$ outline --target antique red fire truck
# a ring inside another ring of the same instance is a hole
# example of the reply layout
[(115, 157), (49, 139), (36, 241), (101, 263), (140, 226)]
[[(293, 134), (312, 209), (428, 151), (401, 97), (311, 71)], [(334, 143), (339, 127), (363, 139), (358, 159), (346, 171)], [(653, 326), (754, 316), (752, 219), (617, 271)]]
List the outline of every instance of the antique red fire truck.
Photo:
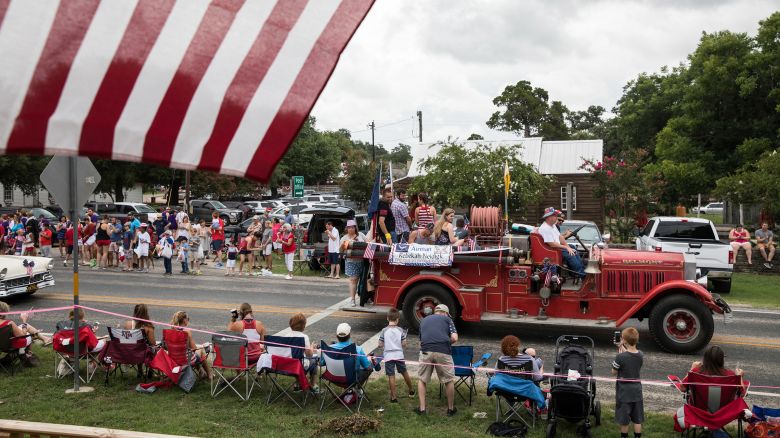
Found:
[[(726, 302), (697, 282), (695, 257), (690, 254), (639, 251), (624, 249), (608, 249), (602, 244), (591, 248), (586, 278), (578, 282), (563, 266), (560, 251), (549, 248), (538, 233), (522, 236), (504, 236), (503, 232), (492, 249), (454, 253), (451, 266), (428, 268), (390, 264), (389, 249), (377, 250), (373, 267), (375, 289), (373, 298), (376, 308), (393, 306), (402, 310), (406, 320), (413, 328), (440, 303), (448, 305), (452, 318), (470, 322), (504, 321), (531, 324), (554, 324), (566, 326), (619, 327), (629, 319), (648, 319), (651, 334), (663, 349), (676, 353), (693, 353), (707, 345), (714, 332), (713, 313), (728, 315), (732, 311)], [(559, 268), (551, 281), (547, 274), (552, 266)]]

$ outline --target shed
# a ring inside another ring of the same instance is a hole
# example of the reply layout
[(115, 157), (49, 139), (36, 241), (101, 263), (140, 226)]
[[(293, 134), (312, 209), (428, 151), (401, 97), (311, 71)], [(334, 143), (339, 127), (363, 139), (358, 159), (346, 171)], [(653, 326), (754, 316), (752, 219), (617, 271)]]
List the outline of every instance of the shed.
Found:
[[(539, 204), (524, 206), (523, 211), (524, 217), (513, 217), (512, 220), (535, 224), (539, 219), (544, 208), (550, 205), (565, 211), (566, 203), (566, 187), (570, 181), (573, 185), (573, 209), (566, 217), (573, 219), (594, 221), (603, 231), (604, 213), (604, 200), (593, 195), (594, 183), (586, 170), (580, 168), (584, 159), (599, 161), (603, 159), (603, 140), (580, 140), (546, 141), (539, 137), (490, 141), (486, 140), (464, 141), (464, 146), (468, 149), (483, 145), (493, 148), (518, 144), (522, 145), (521, 160), (535, 167), (541, 174), (551, 176), (554, 180), (550, 190), (543, 195)], [(395, 187), (406, 187), (413, 179), (421, 174), (420, 163), (427, 158), (440, 152), (442, 143), (419, 143), (412, 146), (412, 160), (407, 176), (394, 182)]]

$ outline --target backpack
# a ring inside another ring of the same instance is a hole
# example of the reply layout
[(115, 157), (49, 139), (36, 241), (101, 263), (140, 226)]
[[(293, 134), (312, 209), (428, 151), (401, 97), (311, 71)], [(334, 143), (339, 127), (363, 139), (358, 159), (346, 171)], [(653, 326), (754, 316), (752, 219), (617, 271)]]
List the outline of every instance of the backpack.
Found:
[(517, 420), (510, 420), (507, 422), (493, 422), (488, 428), (486, 432), (494, 436), (523, 438), (527, 435), (528, 429), (526, 425)]

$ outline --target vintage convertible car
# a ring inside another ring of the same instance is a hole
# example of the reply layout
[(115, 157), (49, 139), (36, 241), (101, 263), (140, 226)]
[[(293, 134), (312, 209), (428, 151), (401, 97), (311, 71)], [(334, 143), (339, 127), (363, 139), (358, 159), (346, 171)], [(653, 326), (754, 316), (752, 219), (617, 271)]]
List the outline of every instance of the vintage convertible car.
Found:
[(31, 294), (35, 292), (40, 288), (52, 286), (55, 284), (51, 271), (53, 265), (52, 258), (23, 256), (12, 256), (2, 255), (0, 258), (0, 297), (4, 297), (14, 295), (27, 293)]

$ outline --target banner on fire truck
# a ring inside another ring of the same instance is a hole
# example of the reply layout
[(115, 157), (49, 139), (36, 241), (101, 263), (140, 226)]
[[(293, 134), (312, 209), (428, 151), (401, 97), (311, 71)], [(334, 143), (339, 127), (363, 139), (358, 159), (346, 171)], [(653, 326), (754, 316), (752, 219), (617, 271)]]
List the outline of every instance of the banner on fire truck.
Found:
[(393, 244), (391, 250), (389, 258), (389, 263), (395, 265), (423, 267), (434, 267), (451, 266), (453, 259), (452, 247), (449, 245), (440, 245), (408, 244), (401, 243), (399, 244)]

